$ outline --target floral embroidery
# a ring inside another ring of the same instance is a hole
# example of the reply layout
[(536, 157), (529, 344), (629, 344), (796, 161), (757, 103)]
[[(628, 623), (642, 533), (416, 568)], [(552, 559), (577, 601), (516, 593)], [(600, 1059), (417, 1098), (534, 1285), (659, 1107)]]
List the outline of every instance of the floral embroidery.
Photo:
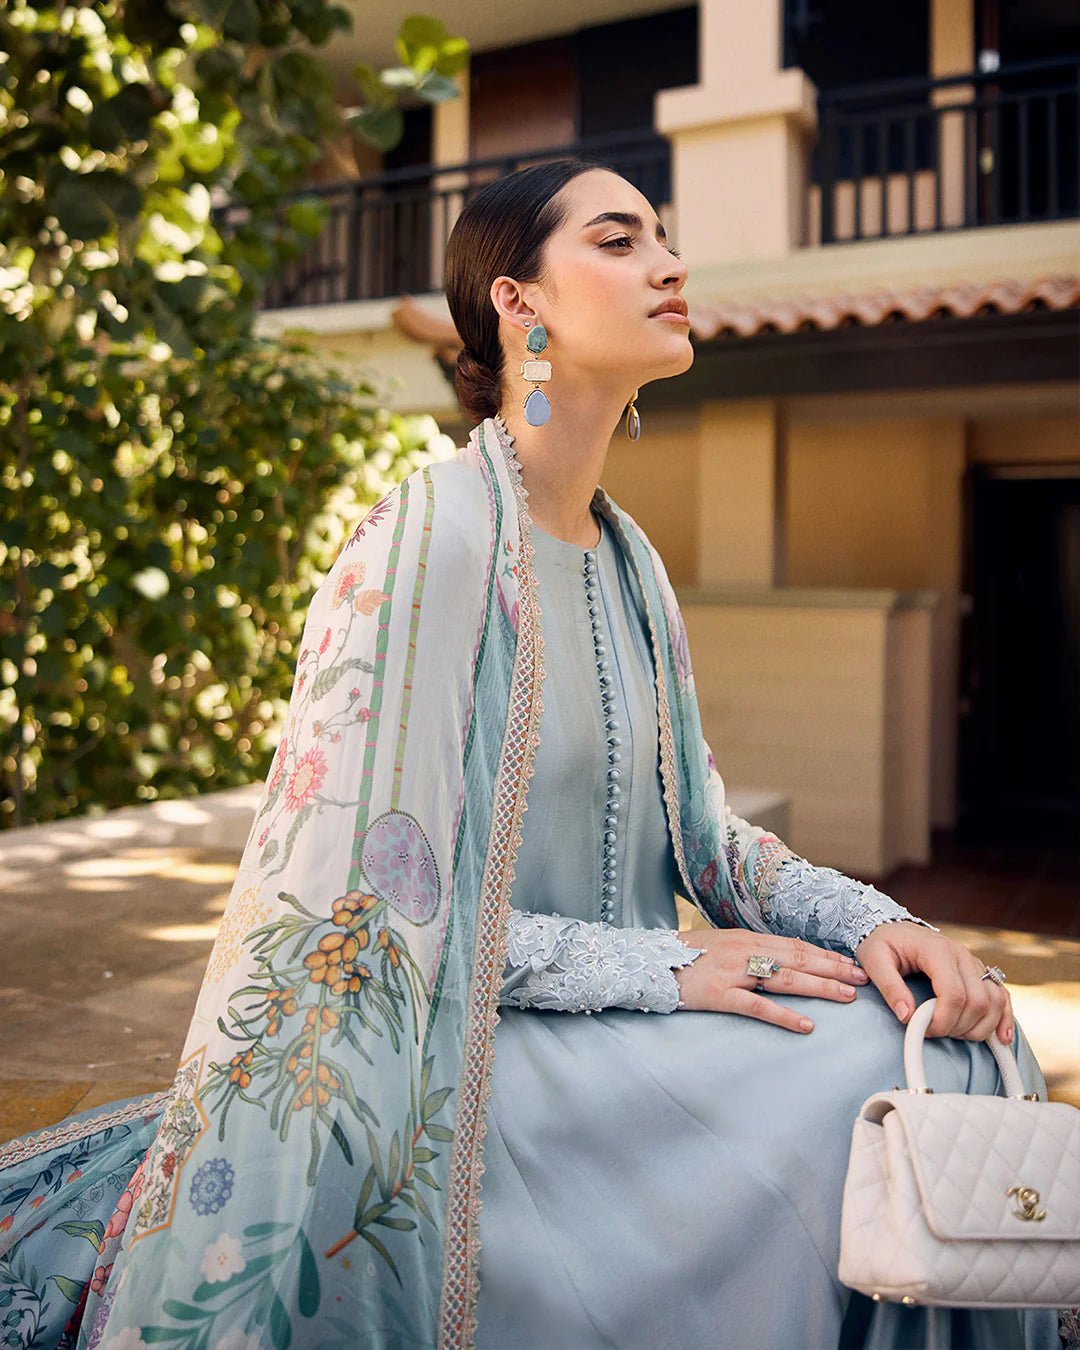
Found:
[(799, 936), (818, 945), (853, 955), (861, 940), (882, 922), (909, 920), (937, 932), (941, 930), (914, 914), (871, 885), (860, 882), (830, 867), (816, 867), (800, 857), (781, 864), (776, 885), (770, 894), (771, 908), (770, 926), (777, 932), (789, 936)]
[(499, 1001), (516, 1007), (591, 1012), (607, 1007), (635, 1008), (643, 1011), (672, 1012), (679, 1006), (679, 987), (672, 969), (690, 964), (702, 951), (687, 945), (671, 930), (634, 927), (622, 928), (549, 914), (514, 910), (509, 918), (507, 957), (509, 968), (528, 968), (530, 973), (524, 983), (506, 993)]

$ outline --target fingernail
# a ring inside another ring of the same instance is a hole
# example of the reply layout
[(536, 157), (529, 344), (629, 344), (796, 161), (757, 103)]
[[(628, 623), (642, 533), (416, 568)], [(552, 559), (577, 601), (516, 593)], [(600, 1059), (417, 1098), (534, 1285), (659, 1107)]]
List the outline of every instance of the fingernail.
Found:
[(910, 1005), (906, 1001), (900, 1000), (894, 1007), (894, 1012), (900, 1020), (904, 1020), (910, 1011)]
[(809, 1018), (802, 1018), (799, 1024), (802, 1030), (807, 1031), (811, 1030), (814, 1024)]

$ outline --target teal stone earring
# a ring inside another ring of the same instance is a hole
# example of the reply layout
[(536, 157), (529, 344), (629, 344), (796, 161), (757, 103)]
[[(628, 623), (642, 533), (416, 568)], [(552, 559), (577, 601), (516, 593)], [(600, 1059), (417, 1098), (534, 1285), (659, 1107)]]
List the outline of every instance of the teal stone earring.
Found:
[[(540, 387), (541, 383), (551, 380), (551, 364), (549, 360), (526, 359), (521, 364), (521, 374), (526, 380), (533, 383), (534, 387), (524, 401), (525, 420), (532, 426), (542, 426), (550, 420), (551, 410), (549, 399)], [(547, 333), (543, 325), (539, 324), (527, 334), (526, 345), (530, 352), (539, 353), (547, 348)], [(525, 327), (529, 329), (530, 321), (525, 320)]]

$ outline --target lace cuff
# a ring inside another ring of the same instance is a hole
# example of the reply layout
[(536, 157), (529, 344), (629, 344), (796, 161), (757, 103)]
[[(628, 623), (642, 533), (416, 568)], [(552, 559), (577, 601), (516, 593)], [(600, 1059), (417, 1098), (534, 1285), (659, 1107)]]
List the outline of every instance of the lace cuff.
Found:
[(672, 970), (690, 963), (704, 950), (688, 946), (671, 930), (639, 927), (617, 928), (604, 923), (564, 918), (558, 914), (513, 911), (508, 922), (507, 960), (500, 1003), (518, 1007), (590, 1012), (611, 1006), (670, 1013), (680, 1005), (679, 987)]
[(778, 869), (776, 883), (769, 893), (767, 920), (773, 931), (785, 936), (799, 936), (818, 945), (854, 956), (858, 944), (881, 923), (904, 920), (921, 924), (936, 932), (941, 930), (917, 916), (871, 885), (857, 881), (833, 868), (816, 866), (796, 857), (784, 861)]

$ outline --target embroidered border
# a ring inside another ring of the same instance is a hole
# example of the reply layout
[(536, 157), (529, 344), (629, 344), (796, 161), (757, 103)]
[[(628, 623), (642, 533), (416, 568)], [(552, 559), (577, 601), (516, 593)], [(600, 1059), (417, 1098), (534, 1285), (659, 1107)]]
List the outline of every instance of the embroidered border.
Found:
[(108, 1128), (127, 1123), (137, 1117), (157, 1114), (166, 1107), (173, 1094), (173, 1087), (142, 1097), (117, 1110), (69, 1125), (62, 1125), (43, 1131), (24, 1140), (18, 1139), (0, 1147), (0, 1170), (13, 1166), (58, 1146), (76, 1141)]
[(521, 824), (539, 736), (544, 666), (543, 645), (532, 560), (531, 524), (520, 464), (513, 450), (513, 439), (501, 418), (488, 418), (477, 429), (480, 446), (485, 447), (489, 425), (494, 430), (517, 502), (520, 547), (519, 624), (506, 727), (500, 757), (474, 947), (475, 957), (468, 998), (461, 1086), (450, 1162), (444, 1232), (444, 1265), (439, 1314), (439, 1350), (472, 1350), (475, 1338), (478, 1283), (480, 1188), (484, 1168), (483, 1153), (501, 978), (504, 965), (514, 863), (522, 838)]

